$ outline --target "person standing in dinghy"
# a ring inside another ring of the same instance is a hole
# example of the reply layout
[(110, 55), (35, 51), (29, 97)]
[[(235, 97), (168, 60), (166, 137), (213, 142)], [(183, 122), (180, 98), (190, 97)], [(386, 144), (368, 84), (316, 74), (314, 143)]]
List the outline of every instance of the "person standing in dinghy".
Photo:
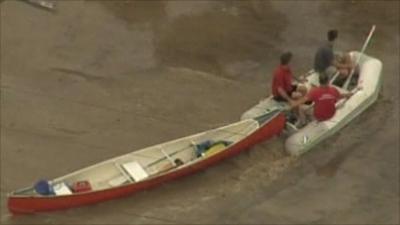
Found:
[(280, 64), (275, 70), (273, 74), (272, 89), (272, 93), (274, 100), (279, 101), (283, 101), (288, 102), (294, 99), (297, 99), (301, 97), (306, 94), (307, 90), (306, 88), (300, 85), (293, 84), (293, 76), (289, 64), (291, 60), (292, 56), (292, 52), (284, 52), (280, 57)]
[(344, 76), (347, 76), (347, 74), (341, 74), (345, 71), (350, 71), (353, 65), (347, 62), (343, 62), (335, 59), (335, 55), (333, 49), (334, 43), (338, 36), (338, 30), (329, 30), (327, 33), (327, 37), (328, 41), (319, 47), (315, 55), (314, 62), (314, 71), (319, 74), (323, 74), (323, 73), (327, 74), (330, 80), (335, 74), (337, 72)]
[(318, 121), (324, 121), (328, 120), (334, 116), (336, 112), (336, 103), (339, 99), (343, 98), (347, 98), (352, 97), (353, 93), (340, 94), (338, 90), (334, 87), (329, 85), (329, 76), (323, 72), (319, 77), (320, 87), (313, 87), (306, 96), (303, 97), (296, 101), (289, 101), (292, 108), (300, 107), (300, 114), (299, 119), (301, 126), (305, 126), (306, 122), (307, 111), (300, 106), (305, 104), (305, 103), (310, 101), (314, 103), (313, 117)]

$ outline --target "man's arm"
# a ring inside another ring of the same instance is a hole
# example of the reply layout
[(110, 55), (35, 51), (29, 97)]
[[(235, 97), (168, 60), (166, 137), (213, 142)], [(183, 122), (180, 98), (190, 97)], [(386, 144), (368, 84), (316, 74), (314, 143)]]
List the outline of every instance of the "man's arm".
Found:
[(349, 98), (357, 92), (363, 89), (360, 87), (358, 87), (356, 88), (350, 92), (343, 93), (339, 93), (338, 91), (338, 95), (340, 99), (343, 98)]
[(306, 74), (302, 75), (301, 75), (297, 77), (295, 76), (293, 76), (293, 79), (298, 83), (305, 83), (307, 81)]
[(304, 96), (301, 98), (295, 101), (292, 101), (291, 99), (290, 103), (289, 101), (291, 108), (295, 108), (301, 105), (306, 103), (306, 102), (310, 100), (307, 95), (305, 96)]
[(282, 97), (289, 102), (290, 101), (291, 101), (290, 95), (289, 97), (285, 90), (280, 87), (278, 87), (278, 90), (277, 88), (279, 95), (280, 93), (281, 98)]
[(355, 93), (349, 92), (347, 93), (341, 93), (339, 97), (340, 99), (345, 98), (349, 98)]
[(347, 63), (341, 63), (336, 60), (334, 60), (333, 63), (334, 66), (339, 69), (352, 69), (352, 65)]
[(353, 95), (358, 91), (362, 90), (362, 88), (360, 87), (358, 87), (353, 90), (353, 91), (340, 94), (340, 98), (349, 98)]

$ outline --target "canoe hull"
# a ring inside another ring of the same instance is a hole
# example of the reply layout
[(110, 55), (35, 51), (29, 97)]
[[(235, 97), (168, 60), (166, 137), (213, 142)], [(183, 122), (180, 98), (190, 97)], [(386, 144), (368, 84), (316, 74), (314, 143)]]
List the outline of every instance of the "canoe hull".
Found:
[(84, 193), (79, 193), (71, 195), (57, 196), (31, 196), (27, 197), (23, 196), (9, 196), (8, 201), (8, 207), (10, 212), (14, 214), (24, 214), (48, 211), (58, 210), (83, 206), (126, 196), (134, 193), (152, 188), (164, 183), (181, 177), (186, 176), (207, 168), (223, 160), (234, 156), (248, 149), (256, 144), (269, 139), (280, 134), (284, 127), (285, 121), (284, 115), (278, 114), (247, 137), (233, 145), (227, 150), (199, 162), (178, 170), (147, 180), (114, 188), (90, 192)]

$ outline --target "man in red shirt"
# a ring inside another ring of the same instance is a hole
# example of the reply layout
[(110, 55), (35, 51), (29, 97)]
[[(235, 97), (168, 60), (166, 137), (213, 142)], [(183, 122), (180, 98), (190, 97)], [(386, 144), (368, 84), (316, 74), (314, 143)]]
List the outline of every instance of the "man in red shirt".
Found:
[[(331, 118), (335, 115), (336, 109), (336, 102), (340, 99), (346, 97), (350, 97), (353, 93), (340, 94), (338, 90), (332, 86), (328, 85), (329, 81), (329, 77), (325, 73), (321, 73), (319, 77), (320, 85), (321, 86), (312, 88), (308, 94), (302, 98), (296, 101), (290, 101), (291, 107), (297, 107), (303, 104), (308, 101), (314, 102), (314, 110), (313, 114), (314, 118), (318, 121), (323, 121), (327, 120)], [(305, 113), (302, 109), (299, 118), (302, 124), (306, 123), (305, 122)]]
[(273, 96), (276, 101), (286, 101), (288, 102), (292, 100), (300, 97), (306, 93), (305, 89), (293, 84), (292, 82), (293, 76), (289, 64), (292, 57), (292, 52), (286, 52), (281, 55), (280, 60), (280, 65), (275, 70), (273, 74), (272, 88), (272, 92)]

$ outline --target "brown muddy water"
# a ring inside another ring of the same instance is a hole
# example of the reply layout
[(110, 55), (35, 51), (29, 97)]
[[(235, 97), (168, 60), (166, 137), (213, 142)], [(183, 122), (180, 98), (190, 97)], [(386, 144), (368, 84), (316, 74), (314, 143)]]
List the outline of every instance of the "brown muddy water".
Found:
[[(56, 11), (50, 12), (19, 1), (0, 1), (1, 18), (1, 224), (198, 224), (309, 224), (367, 224), (399, 223), (399, 1), (56, 1)], [(6, 206), (8, 192), (31, 184), (40, 178), (52, 178), (124, 153), (237, 121), (242, 113), (270, 93), (271, 72), (278, 63), (278, 55), (287, 49), (295, 53), (292, 66), (296, 75), (311, 69), (313, 56), (328, 29), (335, 28), (340, 32), (336, 50), (359, 50), (372, 24), (377, 24), (376, 33), (366, 53), (383, 61), (383, 89), (378, 101), (341, 131), (300, 158), (289, 157), (283, 149), (284, 137), (277, 138), (254, 147), (250, 152), (225, 161), (205, 171), (139, 194), (87, 207), (57, 212), (25, 216), (10, 216)]]

